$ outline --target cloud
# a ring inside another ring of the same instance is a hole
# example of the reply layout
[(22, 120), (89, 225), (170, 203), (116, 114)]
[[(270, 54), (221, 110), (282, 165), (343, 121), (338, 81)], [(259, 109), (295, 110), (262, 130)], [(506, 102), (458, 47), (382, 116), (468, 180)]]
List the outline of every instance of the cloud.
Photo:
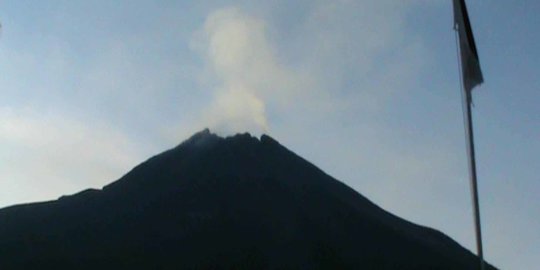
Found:
[(0, 154), (0, 187), (0, 207), (15, 202), (19, 203), (40, 200), (56, 199), (60, 194), (69, 194), (90, 187), (98, 188), (118, 178), (141, 160), (146, 157), (140, 146), (134, 144), (130, 138), (112, 126), (94, 122), (86, 122), (50, 113), (40, 113), (27, 109), (12, 109), (4, 107), (0, 109), (0, 138), (2, 142)]

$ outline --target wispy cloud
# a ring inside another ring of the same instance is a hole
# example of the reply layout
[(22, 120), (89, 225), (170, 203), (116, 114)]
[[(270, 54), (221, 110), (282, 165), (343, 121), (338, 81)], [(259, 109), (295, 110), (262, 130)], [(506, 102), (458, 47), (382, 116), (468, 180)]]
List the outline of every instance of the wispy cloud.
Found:
[(0, 140), (2, 144), (0, 154), (0, 186), (0, 205), (4, 206), (13, 202), (18, 203), (54, 199), (60, 195), (72, 193), (88, 187), (98, 188), (118, 178), (145, 157), (140, 148), (132, 143), (130, 138), (112, 126), (106, 125), (101, 122), (83, 122), (64, 116), (34, 111), (29, 109), (12, 109), (4, 107), (0, 109)]

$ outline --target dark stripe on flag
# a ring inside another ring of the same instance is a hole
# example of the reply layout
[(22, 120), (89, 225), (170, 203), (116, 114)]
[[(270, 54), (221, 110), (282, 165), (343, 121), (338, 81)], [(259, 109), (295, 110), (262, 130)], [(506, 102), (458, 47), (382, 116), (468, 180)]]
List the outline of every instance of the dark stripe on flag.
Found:
[(478, 53), (467, 10), (465, 0), (453, 0), (455, 25), (458, 32), (461, 63), (463, 84), (464, 88), (466, 91), (468, 101), (471, 102), (471, 97), (470, 93), (472, 89), (483, 82), (483, 76), (480, 67)]
[(470, 22), (467, 8), (465, 2), (465, 0), (459, 0), (461, 3), (463, 18), (465, 30), (470, 48), (474, 55), (476, 59), (479, 59), (478, 55), (475, 41), (473, 33)]

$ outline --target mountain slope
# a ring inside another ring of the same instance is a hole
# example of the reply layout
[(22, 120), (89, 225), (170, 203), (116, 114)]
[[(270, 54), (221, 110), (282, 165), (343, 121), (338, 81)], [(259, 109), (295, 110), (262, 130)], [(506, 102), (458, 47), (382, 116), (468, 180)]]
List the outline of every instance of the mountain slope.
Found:
[(440, 232), (407, 222), (383, 210), (350, 188), (326, 174), (265, 135), (258, 139), (246, 134), (225, 138), (218, 137), (205, 130), (195, 135), (177, 147), (156, 156), (137, 166), (123, 177), (99, 190), (88, 190), (54, 201), (9, 207), (0, 210), (0, 269), (92, 269), (96, 268), (109, 269), (129, 268), (134, 269), (440, 269), (477, 269), (477, 257)]

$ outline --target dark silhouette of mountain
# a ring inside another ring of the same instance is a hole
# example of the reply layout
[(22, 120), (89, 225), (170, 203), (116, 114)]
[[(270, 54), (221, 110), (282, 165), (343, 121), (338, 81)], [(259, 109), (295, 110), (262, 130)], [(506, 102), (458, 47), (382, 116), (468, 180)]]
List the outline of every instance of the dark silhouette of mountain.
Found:
[(91, 189), (53, 201), (14, 206), (0, 210), (0, 269), (402, 269), (477, 269), (478, 261), (476, 256), (445, 235), (435, 230), (410, 223), (383, 210), (358, 193), (293, 153), (265, 134), (259, 140), (246, 133), (223, 139), (205, 130), (195, 135), (175, 148), (153, 157), (133, 169), (123, 177), (99, 190)]

